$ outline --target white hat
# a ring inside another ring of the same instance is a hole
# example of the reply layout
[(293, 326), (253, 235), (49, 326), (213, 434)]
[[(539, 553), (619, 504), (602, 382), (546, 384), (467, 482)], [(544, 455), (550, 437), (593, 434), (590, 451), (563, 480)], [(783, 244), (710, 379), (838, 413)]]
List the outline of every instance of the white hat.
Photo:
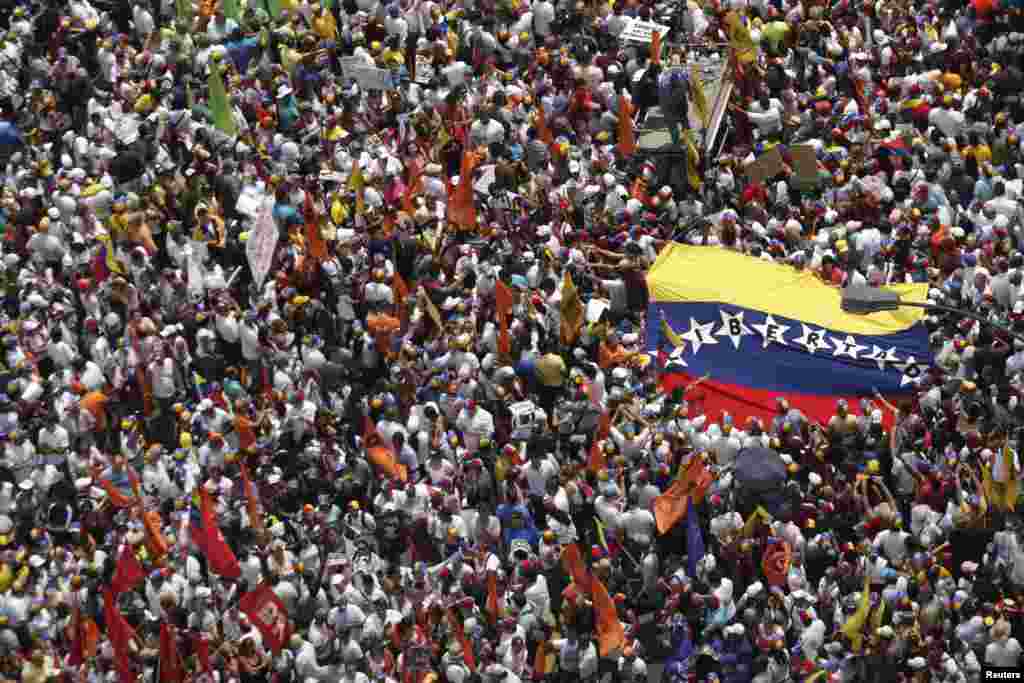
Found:
[(736, 623), (729, 626), (725, 627), (724, 632), (725, 635), (733, 635), (741, 637), (745, 634), (745, 629), (744, 624)]

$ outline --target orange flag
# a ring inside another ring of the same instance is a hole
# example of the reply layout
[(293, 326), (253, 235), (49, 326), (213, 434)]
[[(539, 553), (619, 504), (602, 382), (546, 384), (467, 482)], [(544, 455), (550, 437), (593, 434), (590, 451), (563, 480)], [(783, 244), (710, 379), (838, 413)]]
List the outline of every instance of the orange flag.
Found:
[(660, 32), (654, 31), (652, 35), (652, 41), (650, 45), (650, 50), (649, 59), (652, 64), (661, 64), (662, 42), (662, 37)]
[(497, 281), (495, 289), (495, 300), (496, 314), (499, 324), (498, 351), (505, 355), (511, 355), (511, 341), (509, 333), (509, 319), (512, 314), (513, 302), (513, 297), (510, 289), (503, 282)]
[(304, 212), (305, 228), (305, 238), (307, 245), (308, 254), (316, 263), (320, 263), (327, 259), (327, 246), (320, 234), (319, 222), (316, 210), (313, 202), (312, 193), (306, 191), (305, 196)]
[(258, 531), (264, 531), (265, 527), (262, 516), (259, 509), (258, 493), (253, 483), (246, 462), (240, 462), (241, 476), (246, 497), (247, 511), (249, 522), (252, 528)]
[(597, 577), (593, 577), (591, 590), (594, 611), (595, 627), (598, 638), (599, 652), (601, 657), (607, 657), (611, 653), (622, 648), (625, 643), (625, 630), (617, 615), (616, 608), (605, 586)]
[(166, 538), (161, 530), (162, 526), (162, 522), (160, 514), (155, 510), (151, 510), (143, 513), (142, 517), (145, 534), (145, 543), (152, 560), (160, 559), (169, 552), (170, 546)]
[(487, 590), (486, 611), (492, 626), (497, 623), (499, 609), (498, 605), (497, 582), (497, 577), (494, 571), (488, 573), (487, 582)]
[(590, 574), (583, 563), (581, 554), (578, 545), (574, 543), (565, 547), (562, 553), (561, 559), (563, 570), (571, 577), (573, 581), (580, 589), (585, 592), (590, 590), (591, 582)]
[(457, 613), (455, 609), (449, 608), (448, 613), (448, 618), (452, 628), (456, 640), (462, 647), (464, 664), (473, 672), (476, 672), (476, 663), (472, 645), (465, 633), (463, 621)]
[(713, 478), (710, 472), (700, 458), (695, 457), (687, 468), (672, 484), (669, 489), (655, 499), (654, 510), (658, 532), (663, 535), (687, 515), (688, 500), (692, 495), (695, 505), (702, 501)]
[(403, 196), (402, 210), (411, 217), (415, 212), (415, 208), (413, 202), (414, 198), (422, 191), (422, 184), (423, 171), (417, 170), (412, 176)]
[(538, 101), (537, 108), (536, 129), (539, 137), (544, 144), (550, 147), (554, 142), (554, 137), (550, 129), (547, 124), (545, 111), (542, 104)]
[(449, 207), (450, 221), (463, 230), (472, 230), (476, 228), (477, 224), (473, 190), (473, 173), (478, 161), (476, 155), (471, 151), (467, 149), (463, 153), (459, 177), (459, 184), (453, 189)]
[(623, 94), (619, 99), (618, 139), (617, 150), (624, 156), (630, 156), (635, 153), (636, 147), (636, 141), (632, 116), (633, 112), (632, 106)]
[(607, 410), (602, 413), (599, 421), (596, 434), (590, 450), (588, 462), (588, 469), (595, 473), (607, 468), (607, 460), (605, 456), (604, 450), (600, 442), (607, 438), (610, 431), (610, 423), (611, 419)]
[(108, 479), (101, 479), (99, 482), (101, 488), (107, 493), (109, 501), (114, 507), (121, 508), (128, 508), (133, 506), (137, 502), (135, 498), (128, 496), (111, 481)]
[(393, 479), (403, 482), (408, 481), (408, 472), (406, 467), (397, 461), (390, 445), (386, 444), (377, 431), (373, 420), (367, 416), (364, 420), (363, 445), (367, 453), (367, 459), (381, 472)]
[(394, 291), (394, 298), (395, 304), (398, 309), (398, 315), (404, 330), (408, 319), (408, 307), (406, 302), (410, 292), (408, 285), (399, 273), (396, 271), (393, 276), (392, 283), (392, 288)]
[(792, 550), (788, 543), (780, 539), (776, 539), (770, 543), (763, 553), (762, 568), (768, 584), (774, 586), (785, 585), (787, 579), (792, 557)]

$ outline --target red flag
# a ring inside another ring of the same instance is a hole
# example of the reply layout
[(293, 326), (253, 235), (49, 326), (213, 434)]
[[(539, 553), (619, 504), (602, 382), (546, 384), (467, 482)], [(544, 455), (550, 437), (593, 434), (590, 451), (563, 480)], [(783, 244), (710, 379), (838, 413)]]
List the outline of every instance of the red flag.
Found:
[(617, 148), (621, 155), (628, 157), (634, 154), (636, 150), (636, 141), (632, 116), (633, 112), (632, 106), (623, 94), (619, 99), (618, 128), (618, 137)]
[(131, 590), (144, 580), (145, 572), (130, 546), (126, 545), (121, 554), (111, 584), (111, 588), (115, 595)]
[(81, 609), (76, 602), (72, 615), (71, 636), (72, 641), (68, 658), (68, 666), (73, 667), (77, 667), (85, 661), (85, 635), (82, 625)]
[(241, 575), (239, 563), (233, 552), (224, 539), (223, 535), (219, 529), (214, 512), (214, 505), (209, 493), (203, 486), (198, 487), (202, 522), (202, 542), (197, 544), (207, 557), (210, 570), (218, 575), (230, 578), (237, 578)]
[(285, 645), (287, 645), (292, 633), (292, 628), (287, 616), (287, 609), (280, 599), (267, 584), (263, 583), (244, 595), (239, 602), (239, 610), (246, 614), (261, 633), (265, 642), (276, 656)]
[(118, 673), (119, 683), (136, 683), (137, 677), (131, 662), (131, 642), (137, 639), (136, 633), (117, 608), (115, 596), (112, 590), (108, 588), (104, 592), (104, 614), (108, 636), (113, 650), (115, 667)]
[(199, 662), (199, 672), (212, 672), (210, 657), (210, 642), (207, 636), (201, 632), (192, 637), (192, 641), (193, 651), (195, 652)]
[(607, 468), (607, 461), (601, 442), (606, 439), (610, 431), (610, 427), (611, 417), (607, 410), (602, 413), (599, 421), (597, 431), (589, 453), (588, 464), (588, 469), (595, 473)]
[(160, 677), (160, 683), (182, 683), (185, 677), (184, 665), (178, 652), (174, 627), (165, 622), (161, 624), (160, 635), (159, 665)]

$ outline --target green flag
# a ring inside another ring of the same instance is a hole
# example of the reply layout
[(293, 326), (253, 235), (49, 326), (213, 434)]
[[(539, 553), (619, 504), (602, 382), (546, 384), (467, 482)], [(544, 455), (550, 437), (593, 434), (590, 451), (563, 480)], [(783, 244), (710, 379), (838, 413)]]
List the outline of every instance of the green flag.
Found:
[(192, 7), (191, 0), (176, 0), (175, 4), (176, 10), (177, 20), (181, 22), (190, 23), (192, 19)]
[(222, 7), (225, 17), (238, 21), (239, 21), (241, 14), (239, 3), (239, 0), (222, 0)]
[(209, 107), (214, 125), (225, 134), (232, 136), (238, 135), (235, 121), (231, 113), (230, 107), (219, 67), (212, 64), (208, 81), (209, 87)]

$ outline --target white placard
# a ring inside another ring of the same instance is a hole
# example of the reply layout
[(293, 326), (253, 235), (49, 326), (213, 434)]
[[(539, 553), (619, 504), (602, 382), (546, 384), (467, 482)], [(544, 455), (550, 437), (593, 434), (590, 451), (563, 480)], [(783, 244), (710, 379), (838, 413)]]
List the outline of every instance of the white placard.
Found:
[(465, 83), (465, 76), (466, 72), (465, 65), (459, 62), (444, 69), (442, 73), (444, 74), (450, 87), (454, 88)]
[(495, 174), (496, 166), (492, 164), (481, 168), (481, 173), (480, 177), (474, 185), (474, 191), (481, 193), (487, 193), (489, 190), (491, 185), (495, 182), (496, 176)]
[(279, 236), (279, 232), (273, 216), (274, 201), (267, 197), (255, 226), (251, 232), (246, 247), (246, 254), (256, 287), (261, 287), (271, 267)]
[(200, 298), (203, 296), (205, 289), (205, 277), (203, 267), (200, 261), (199, 255), (200, 251), (200, 244), (195, 241), (191, 241), (187, 251), (187, 272), (188, 280), (187, 285), (189, 294), (193, 297)]
[(250, 185), (243, 188), (240, 194), (235, 207), (238, 212), (254, 220), (258, 217), (266, 197), (257, 187)]
[(653, 33), (656, 31), (660, 33), (663, 38), (669, 33), (669, 27), (651, 22), (638, 19), (633, 19), (626, 27), (619, 36), (620, 41), (641, 44), (650, 44), (653, 39)]

